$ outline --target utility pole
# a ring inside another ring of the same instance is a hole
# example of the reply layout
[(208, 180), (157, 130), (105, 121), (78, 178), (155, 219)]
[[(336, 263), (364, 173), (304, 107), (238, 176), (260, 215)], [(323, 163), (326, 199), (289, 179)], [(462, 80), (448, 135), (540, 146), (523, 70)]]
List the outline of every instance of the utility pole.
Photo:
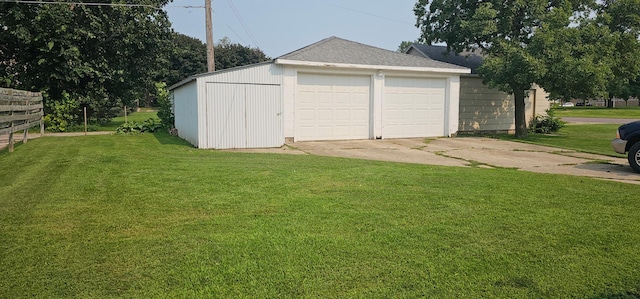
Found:
[(207, 67), (209, 73), (215, 71), (214, 49), (213, 40), (212, 19), (212, 15), (211, 0), (205, 0), (205, 5), (206, 31), (207, 53)]

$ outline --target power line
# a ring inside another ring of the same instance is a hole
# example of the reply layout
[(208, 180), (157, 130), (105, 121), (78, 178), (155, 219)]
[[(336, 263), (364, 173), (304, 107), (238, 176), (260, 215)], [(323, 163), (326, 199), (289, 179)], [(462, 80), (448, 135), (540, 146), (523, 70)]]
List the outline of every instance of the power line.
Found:
[(259, 44), (257, 42), (249, 30), (244, 21), (237, 10), (234, 4), (229, 0), (227, 0), (228, 3), (233, 13), (234, 13), (240, 24), (251, 40), (256, 46), (256, 47), (260, 48)]
[[(220, 18), (218, 18), (218, 21), (222, 22), (223, 25), (233, 33), (235, 34), (238, 39), (245, 44), (247, 44), (245, 40), (234, 30), (232, 26), (231, 26), (222, 19)], [(216, 12), (217, 11), (213, 10), (214, 14), (216, 14)]]

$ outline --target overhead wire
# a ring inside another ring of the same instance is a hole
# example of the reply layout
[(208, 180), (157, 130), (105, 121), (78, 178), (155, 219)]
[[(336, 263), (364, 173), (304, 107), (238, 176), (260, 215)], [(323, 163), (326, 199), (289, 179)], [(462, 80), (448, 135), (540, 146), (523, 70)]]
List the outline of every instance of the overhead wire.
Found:
[(249, 30), (246, 24), (235, 6), (230, 0), (226, 0), (230, 7), (232, 11), (238, 20), (241, 26), (247, 34), (256, 47), (260, 48), (259, 44), (258, 43), (253, 36)]
[[(231, 26), (223, 20), (219, 18), (218, 17), (218, 21), (222, 22), (225, 27), (229, 29), (236, 37), (238, 37), (243, 44), (247, 44), (245, 40), (234, 30), (232, 26)], [(216, 13), (215, 9), (213, 12)]]

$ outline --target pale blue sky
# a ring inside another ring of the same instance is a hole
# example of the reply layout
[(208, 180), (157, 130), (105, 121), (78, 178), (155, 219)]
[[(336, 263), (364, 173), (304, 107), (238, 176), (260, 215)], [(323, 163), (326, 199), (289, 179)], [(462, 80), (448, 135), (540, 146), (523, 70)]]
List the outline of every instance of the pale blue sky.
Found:
[[(328, 37), (334, 36), (386, 49), (395, 51), (403, 40), (416, 40), (419, 36), (419, 31), (415, 26), (415, 17), (412, 12), (416, 0), (235, 0), (213, 0), (213, 35), (216, 42), (221, 38), (227, 36), (232, 42), (259, 48), (268, 56), (275, 58)], [(187, 8), (183, 6), (204, 6), (204, 0), (175, 0), (165, 8), (168, 13), (173, 28), (178, 32), (206, 41), (204, 8)], [(246, 25), (243, 27), (232, 6)]]

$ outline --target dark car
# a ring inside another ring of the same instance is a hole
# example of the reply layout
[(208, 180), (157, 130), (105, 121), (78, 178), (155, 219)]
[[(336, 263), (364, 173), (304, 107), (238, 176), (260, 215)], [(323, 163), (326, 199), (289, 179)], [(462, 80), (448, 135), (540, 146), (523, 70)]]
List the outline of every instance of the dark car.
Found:
[(633, 170), (640, 173), (640, 121), (628, 123), (623, 125), (618, 128), (616, 139), (611, 142), (612, 146), (617, 153), (623, 154), (628, 152), (628, 159), (629, 163)]

